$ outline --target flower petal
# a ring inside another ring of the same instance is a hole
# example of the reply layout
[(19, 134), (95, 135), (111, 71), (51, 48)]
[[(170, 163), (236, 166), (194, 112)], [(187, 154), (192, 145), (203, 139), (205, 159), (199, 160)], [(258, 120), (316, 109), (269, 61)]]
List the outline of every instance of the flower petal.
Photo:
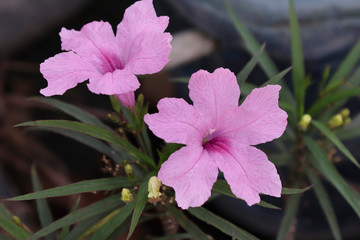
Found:
[(218, 170), (212, 159), (210, 159), (208, 153), (200, 146), (188, 146), (182, 148), (171, 155), (167, 161), (162, 165), (158, 175), (163, 184), (173, 187), (175, 191), (175, 195), (178, 206), (184, 209), (191, 207), (198, 207), (205, 203), (210, 196), (212, 187), (217, 178)]
[(107, 94), (105, 95), (122, 94), (127, 93), (131, 91), (135, 91), (140, 85), (139, 81), (134, 74), (128, 71), (124, 70), (116, 70), (113, 72), (109, 72), (95, 78), (90, 78), (89, 81), (88, 87), (91, 92), (98, 94)]
[[(117, 28), (117, 32), (116, 37), (119, 45), (122, 49), (121, 56), (122, 56), (121, 61), (126, 65), (131, 62), (130, 68), (133, 69), (135, 74), (149, 74), (159, 71), (168, 61), (168, 56), (171, 48), (169, 43), (171, 40), (171, 36), (167, 33), (163, 33), (168, 25), (169, 18), (166, 16), (157, 17), (151, 0), (143, 0), (135, 3), (125, 11), (123, 19)], [(153, 61), (154, 61), (154, 63), (147, 65)]]
[(125, 107), (132, 108), (135, 106), (135, 95), (133, 91), (130, 92), (122, 94), (116, 94), (116, 96), (119, 100)]
[(149, 126), (150, 129), (155, 135), (169, 143), (174, 143), (187, 144), (196, 143), (200, 145), (202, 140), (203, 128), (202, 123), (199, 119), (199, 117), (193, 106), (189, 105), (185, 100), (176, 98), (164, 98), (159, 101), (157, 106), (160, 113), (150, 114), (146, 114), (144, 118), (145, 123)]
[(159, 71), (167, 64), (169, 60), (169, 56), (171, 49), (170, 42), (172, 38), (169, 33), (154, 33), (144, 32), (137, 35), (139, 36), (132, 41), (131, 47), (128, 51), (127, 59), (123, 61), (125, 61), (125, 69), (130, 69), (133, 73), (138, 74), (150, 74), (155, 73)]
[(99, 74), (96, 70), (92, 65), (85, 61), (79, 56), (73, 52), (65, 52), (56, 55), (44, 61), (40, 66), (40, 70), (44, 77), (48, 82), (48, 86), (40, 91), (44, 96), (61, 95), (66, 91), (74, 87), (79, 83), (84, 81), (93, 76), (98, 76)]
[(233, 193), (238, 197), (245, 200), (249, 206), (260, 202), (259, 193), (263, 193), (271, 196), (280, 197), (282, 188), (280, 179), (274, 164), (269, 161), (266, 154), (254, 147), (238, 144), (233, 141), (230, 141), (230, 146), (226, 152), (212, 151), (209, 152), (211, 158), (215, 160), (219, 168), (224, 174), (225, 178), (229, 184)]
[(270, 141), (281, 136), (285, 130), (287, 125), (287, 116), (286, 112), (279, 108), (278, 103), (280, 87), (279, 85), (269, 85), (265, 87), (255, 89), (250, 93), (234, 115), (238, 116), (239, 121), (233, 124), (233, 127), (228, 127), (226, 135), (231, 137), (242, 143), (249, 145), (254, 145)]
[(189, 82), (189, 95), (192, 100), (197, 111), (203, 113), (204, 116), (211, 117), (212, 123), (212, 128), (216, 129), (220, 127), (225, 120), (234, 112), (229, 110), (237, 107), (240, 95), (240, 90), (234, 74), (230, 70), (222, 68), (218, 68), (212, 74), (204, 70), (200, 70), (192, 75)]
[(98, 71), (102, 72), (103, 74), (107, 72), (111, 72), (117, 69), (122, 69), (123, 66), (120, 59), (120, 49), (116, 41), (114, 33), (111, 26), (108, 22), (98, 21), (100, 22), (94, 21), (83, 26), (80, 31), (73, 30), (69, 30), (62, 28), (60, 35), (62, 43), (62, 50), (74, 51), (82, 57), (88, 59), (88, 61), (98, 68)]

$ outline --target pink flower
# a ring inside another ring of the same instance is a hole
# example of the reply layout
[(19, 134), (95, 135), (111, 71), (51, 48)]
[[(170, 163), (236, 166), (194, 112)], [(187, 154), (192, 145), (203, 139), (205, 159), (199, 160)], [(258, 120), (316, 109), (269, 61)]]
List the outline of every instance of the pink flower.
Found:
[(280, 197), (281, 191), (281, 182), (275, 166), (271, 163), (263, 152), (252, 146), (270, 141), (281, 136), (287, 126), (287, 114), (278, 107), (279, 92), (281, 87), (277, 85), (271, 85), (253, 90), (240, 107), (238, 106), (240, 91), (235, 75), (227, 69), (220, 68), (212, 73), (202, 70), (192, 75), (189, 84), (190, 96), (194, 105), (190, 105), (182, 99), (172, 98), (165, 98), (159, 101), (158, 105), (159, 113), (145, 115), (145, 120), (154, 134), (169, 143), (178, 143), (187, 145), (175, 152), (174, 152), (162, 166), (158, 174), (159, 179), (165, 184), (174, 188), (178, 205), (184, 209), (201, 206), (210, 197), (212, 187), (218, 176), (218, 169), (223, 172), (225, 178), (229, 184), (233, 193), (238, 197), (244, 199), (248, 205), (252, 205), (260, 201), (259, 193)]
[[(93, 93), (110, 95), (115, 94), (128, 94), (127, 97), (133, 97), (133, 92), (141, 85), (134, 74), (150, 74), (160, 71), (169, 60), (168, 57), (171, 49), (170, 42), (172, 38), (170, 34), (163, 31), (167, 28), (169, 18), (166, 16), (157, 17), (151, 0), (143, 0), (135, 3), (126, 10), (122, 21), (117, 27), (117, 34), (115, 35), (110, 24), (102, 21), (98, 22), (95, 21), (84, 25), (80, 31), (73, 30), (69, 30), (62, 28), (60, 35), (62, 43), (62, 50), (68, 51), (56, 55), (48, 59), (40, 65), (40, 70), (45, 78), (48, 82), (48, 86), (40, 91), (44, 96), (60, 95), (69, 89), (74, 87), (79, 83), (89, 79), (88, 87)], [(134, 102), (131, 98), (127, 103)]]

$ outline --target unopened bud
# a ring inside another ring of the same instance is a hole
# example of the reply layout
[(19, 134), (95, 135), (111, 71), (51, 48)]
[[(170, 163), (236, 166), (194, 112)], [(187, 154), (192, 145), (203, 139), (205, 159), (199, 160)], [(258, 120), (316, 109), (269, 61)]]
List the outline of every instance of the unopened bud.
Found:
[(125, 202), (125, 203), (129, 203), (129, 202), (133, 201), (133, 196), (128, 188), (123, 188), (121, 194), (121, 200)]
[(117, 116), (116, 116), (113, 114), (108, 114), (108, 118), (114, 123), (119, 123), (120, 121)]
[(344, 119), (349, 117), (350, 115), (350, 110), (347, 108), (345, 108), (341, 110), (340, 113), (343, 118)]
[(299, 128), (303, 131), (306, 131), (312, 119), (310, 115), (309, 114), (305, 114), (305, 116), (304, 114), (298, 124)]
[(336, 115), (332, 117), (328, 123), (328, 127), (331, 128), (335, 128), (340, 127), (343, 123), (343, 118), (341, 114), (336, 114)]
[(130, 164), (126, 164), (124, 168), (127, 175), (128, 176), (130, 177), (133, 176), (133, 170), (131, 165)]
[(349, 118), (345, 118), (344, 121), (343, 126), (349, 125), (351, 122), (351, 118), (347, 117)]
[(161, 185), (161, 181), (155, 176), (152, 176), (149, 180), (148, 185), (148, 189), (149, 195), (148, 193), (148, 198), (159, 198), (161, 196), (160, 189)]

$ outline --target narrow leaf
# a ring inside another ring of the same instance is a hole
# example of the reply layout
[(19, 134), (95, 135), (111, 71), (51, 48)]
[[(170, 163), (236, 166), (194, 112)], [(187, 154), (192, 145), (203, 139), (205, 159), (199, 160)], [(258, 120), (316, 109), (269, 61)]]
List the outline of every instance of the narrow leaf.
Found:
[(2, 228), (17, 240), (24, 240), (28, 238), (30, 234), (26, 232), (23, 228), (19, 227), (14, 221), (12, 221), (1, 215), (0, 216), (0, 227)]
[(338, 102), (342, 100), (345, 100), (352, 97), (360, 95), (360, 88), (351, 88), (353, 89), (348, 89), (344, 90), (334, 93), (325, 95), (324, 97), (317, 101), (312, 105), (308, 111), (308, 115), (314, 116), (330, 104)]
[(291, 69), (292, 71), (292, 67), (289, 67), (287, 68), (276, 75), (261, 85), (261, 87), (262, 87), (272, 84), (277, 84)]
[(360, 58), (360, 41), (358, 41), (356, 45), (355, 45), (337, 70), (334, 74), (329, 81), (327, 87), (326, 85), (325, 91), (327, 92), (331, 91), (340, 85), (350, 74), (358, 62)]
[[(231, 197), (242, 200), (242, 199), (236, 197), (231, 191), (230, 187), (225, 180), (217, 180), (213, 186), (212, 191), (215, 192)], [(269, 203), (265, 202), (261, 200), (257, 205), (268, 208), (273, 209), (279, 210), (280, 208)]]
[(358, 167), (360, 167), (360, 165), (355, 158), (349, 151), (342, 142), (338, 139), (336, 135), (332, 132), (324, 125), (322, 123), (312, 119), (311, 124), (314, 126), (318, 129), (335, 145), (344, 155), (350, 159), (350, 161)]
[[(59, 238), (59, 240), (61, 240), (65, 239), (65, 237), (69, 234), (70, 230), (70, 226), (65, 226), (61, 231)], [(79, 196), (76, 201), (71, 211), (71, 213), (77, 210), (78, 206), (79, 206), (81, 197)]]
[(35, 97), (29, 99), (33, 100), (48, 104), (60, 110), (69, 115), (82, 122), (86, 123), (100, 127), (104, 129), (111, 130), (111, 128), (106, 125), (97, 118), (94, 116), (84, 111), (79, 108), (72, 105), (59, 100), (53, 98)]
[(357, 199), (353, 189), (349, 187), (349, 186), (346, 182), (341, 176), (337, 170), (328, 158), (326, 152), (312, 139), (308, 137), (304, 137), (304, 141), (310, 152), (314, 156), (310, 160), (312, 163), (326, 178), (341, 194), (346, 200), (360, 218), (360, 199)]
[(337, 134), (338, 138), (341, 140), (352, 139), (350, 138), (359, 137), (360, 135), (360, 126), (353, 126), (355, 127), (348, 128), (344, 128), (338, 131)]
[(137, 148), (127, 141), (117, 136), (112, 132), (98, 127), (78, 122), (74, 121), (58, 120), (41, 120), (39, 121), (35, 121), (23, 123), (16, 125), (16, 127), (23, 126), (31, 126), (50, 127), (66, 129), (77, 132), (86, 134), (93, 137), (103, 140), (117, 147), (118, 147), (124, 151), (129, 153), (130, 155), (154, 168), (157, 167), (156, 166), (152, 158), (137, 149)]
[(174, 78), (170, 78), (170, 80), (171, 82), (184, 83), (188, 84), (190, 79), (190, 77), (172, 77)]
[(314, 172), (308, 168), (305, 168), (307, 176), (312, 183), (313, 184), (315, 193), (322, 209), (330, 226), (332, 232), (335, 239), (337, 240), (341, 240), (341, 235), (339, 226), (337, 221), (336, 216), (330, 201), (330, 198), (321, 182)]
[(252, 58), (250, 60), (243, 68), (239, 73), (237, 76), (237, 80), (239, 85), (242, 86), (246, 81), (251, 72), (252, 72), (257, 64), (260, 60), (263, 53), (264, 52), (265, 44), (263, 44), (254, 54)]
[(289, 200), (285, 209), (285, 212), (283, 216), (277, 236), (276, 240), (286, 240), (291, 227), (295, 222), (295, 218), (298, 211), (301, 195), (292, 195)]
[(293, 70), (292, 72), (293, 84), (296, 99), (298, 107), (299, 116), (302, 116), (304, 112), (305, 90), (305, 71), (303, 54), (299, 23), (298, 21), (296, 12), (293, 0), (290, 0), (289, 3), (290, 26), (291, 36), (291, 50)]
[(143, 211), (147, 201), (148, 189), (148, 181), (150, 177), (150, 176), (145, 179), (145, 180), (139, 187), (139, 191), (137, 195), (135, 208), (132, 217), (129, 232), (127, 236), (127, 239), (130, 239), (131, 235), (132, 235), (134, 230), (137, 225), (141, 215)]
[(167, 209), (169, 214), (176, 219), (176, 221), (180, 224), (182, 228), (186, 231), (196, 240), (209, 240), (208, 236), (194, 223), (184, 215), (181, 211), (174, 207), (170, 205), (168, 205)]
[(121, 200), (121, 195), (115, 195), (95, 203), (85, 208), (77, 210), (61, 218), (44, 228), (32, 235), (28, 240), (33, 240), (47, 235), (52, 232), (56, 231), (58, 229), (89, 218), (119, 207), (123, 204)]
[(285, 195), (289, 195), (302, 193), (312, 188), (312, 186), (308, 186), (308, 187), (302, 189), (292, 188), (282, 188), (282, 193), (280, 194)]
[(86, 180), (64, 186), (57, 187), (37, 192), (31, 193), (24, 195), (8, 199), (11, 201), (28, 200), (44, 198), (64, 196), (82, 193), (89, 192), (104, 191), (117, 189), (125, 187), (131, 187), (132, 185), (127, 177), (114, 177), (110, 178), (96, 179), (90, 180)]
[(249, 233), (244, 230), (233, 224), (229, 221), (222, 218), (216, 215), (210, 211), (204, 208), (200, 207), (196, 208), (189, 208), (188, 211), (191, 214), (201, 220), (218, 229), (233, 238), (240, 240), (242, 239), (247, 240), (258, 239), (258, 238)]
[(107, 239), (115, 230), (118, 227), (129, 217), (135, 206), (135, 202), (134, 201), (130, 203), (121, 208), (118, 213), (94, 233), (89, 239), (90, 240)]
[(111, 147), (105, 143), (95, 138), (82, 133), (80, 133), (64, 129), (49, 127), (39, 127), (38, 129), (52, 132), (63, 135), (63, 136), (68, 137), (77, 141), (96, 150), (101, 153), (102, 153), (110, 158), (112, 158), (115, 162), (120, 163), (122, 163), (127, 157), (128, 156), (121, 151), (116, 151), (117, 149)]
[[(53, 218), (49, 207), (46, 199), (36, 199), (36, 205), (39, 218), (42, 229), (43, 228), (49, 225), (53, 222)], [(43, 189), (36, 170), (35, 165), (33, 165), (31, 169), (31, 177), (33, 189), (35, 191), (40, 191)], [(56, 233), (51, 233), (44, 238), (47, 240), (56, 240)]]

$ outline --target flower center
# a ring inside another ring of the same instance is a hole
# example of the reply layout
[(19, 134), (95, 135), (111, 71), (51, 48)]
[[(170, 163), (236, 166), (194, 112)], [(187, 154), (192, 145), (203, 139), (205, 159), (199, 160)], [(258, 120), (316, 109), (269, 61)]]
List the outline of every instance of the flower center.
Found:
[(202, 143), (203, 148), (208, 151), (215, 152), (219, 152), (228, 151), (229, 147), (229, 143), (228, 139), (225, 138), (220, 136), (216, 136), (218, 135), (213, 133), (215, 133), (215, 129), (210, 129), (209, 132), (209, 134), (204, 137)]

